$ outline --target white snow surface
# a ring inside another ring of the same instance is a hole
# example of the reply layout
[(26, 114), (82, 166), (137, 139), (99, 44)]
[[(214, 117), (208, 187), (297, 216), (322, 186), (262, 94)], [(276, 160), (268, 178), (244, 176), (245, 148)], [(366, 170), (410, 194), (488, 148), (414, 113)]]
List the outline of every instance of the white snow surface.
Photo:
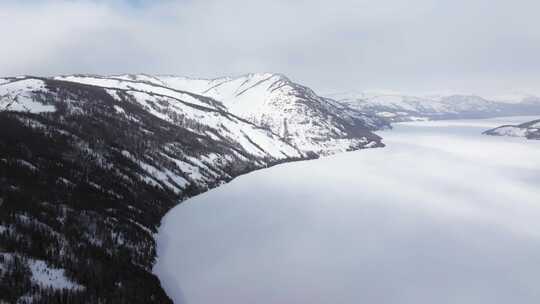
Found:
[[(34, 284), (38, 284), (42, 287), (59, 290), (60, 289), (83, 290), (84, 286), (77, 284), (66, 277), (64, 269), (51, 267), (45, 262), (46, 261), (23, 257), (31, 271), (31, 280)], [(4, 261), (12, 261), (15, 255), (12, 253), (8, 253), (0, 252), (0, 255)], [(4, 265), (0, 262), (0, 276), (4, 270)], [(22, 299), (19, 299), (20, 302)]]
[[(288, 80), (283, 75), (268, 73), (262, 73), (260, 74), (250, 74), (234, 78), (227, 77), (210, 80), (168, 77), (162, 80), (170, 86), (177, 89), (189, 91), (202, 95), (208, 96), (225, 103), (231, 112), (245, 116), (267, 109), (272, 97), (268, 95), (274, 89), (279, 90), (279, 85), (285, 85)], [(289, 100), (282, 100), (285, 105)]]
[(0, 82), (0, 111), (8, 110), (9, 111), (17, 111), (33, 113), (52, 112), (56, 111), (56, 108), (52, 105), (48, 105), (37, 102), (30, 98), (29, 91), (39, 91), (44, 89), (44, 82), (37, 79), (23, 79), (25, 80), (20, 80), (3, 83)]
[(494, 132), (502, 136), (521, 137), (525, 137), (527, 134), (527, 129), (525, 128), (521, 128), (513, 126), (505, 126), (503, 127), (497, 128)]
[[(208, 126), (216, 131), (221, 136), (238, 143), (243, 150), (254, 156), (263, 158), (270, 157), (278, 160), (290, 157), (302, 157), (301, 151), (282, 140), (278, 135), (229, 114), (222, 104), (204, 97), (166, 87), (158, 79), (145, 75), (122, 75), (111, 77), (84, 75), (75, 75), (73, 76), (59, 76), (54, 79), (103, 87), (116, 101), (122, 101), (119, 94), (126, 94), (132, 97), (133, 101), (143, 106), (149, 113), (174, 124), (180, 125), (196, 133), (218, 139), (217, 135), (206, 130), (201, 131), (198, 125)], [(30, 98), (31, 94), (44, 89), (44, 82), (38, 79), (30, 78), (23, 78), (0, 85), (0, 110), (25, 111), (36, 113), (55, 111), (55, 106), (42, 104)], [(115, 112), (119, 115), (126, 115), (125, 109), (119, 105), (114, 105)], [(197, 174), (193, 174), (194, 178), (197, 179)], [(169, 175), (166, 171), (162, 174)], [(181, 180), (179, 184), (185, 184)]]
[[(190, 131), (217, 139), (220, 135), (235, 141), (246, 151), (252, 155), (265, 158), (269, 156), (278, 159), (303, 156), (313, 152), (321, 156), (360, 148), (367, 145), (378, 146), (360, 137), (359, 132), (369, 132), (367, 128), (378, 128), (385, 124), (371, 116), (354, 111), (343, 105), (317, 95), (310, 89), (293, 82), (281, 74), (261, 73), (233, 77), (227, 77), (210, 80), (171, 76), (153, 76), (142, 74), (132, 74), (107, 76), (91, 75), (80, 75), (58, 76), (52, 79), (101, 87), (118, 102), (126, 101), (125, 96), (129, 96), (128, 102), (134, 101), (142, 105), (152, 114), (162, 119), (191, 128)], [(54, 106), (41, 104), (28, 97), (32, 92), (43, 89), (43, 81), (32, 78), (22, 78), (17, 81), (1, 84), (0, 109), (38, 113), (55, 110)], [(119, 115), (126, 115), (125, 109), (120, 105), (114, 105), (115, 112)], [(211, 132), (199, 128), (203, 124), (217, 131)], [(137, 119), (128, 115), (128, 119)]]
[[(312, 90), (294, 83), (283, 75), (272, 73), (256, 73), (233, 77), (226, 77), (214, 79), (199, 79), (171, 76), (162, 76), (156, 77), (169, 87), (179, 90), (192, 92), (212, 98), (223, 103), (230, 112), (261, 126), (267, 127), (275, 133), (284, 136), (288, 133), (293, 144), (301, 150), (327, 154), (344, 151), (358, 143), (354, 141), (339, 140), (347, 137), (342, 130), (338, 128), (322, 113), (313, 109), (318, 108), (333, 109), (333, 105), (327, 100), (315, 94)], [(339, 139), (332, 141), (319, 140), (333, 137)]]
[(128, 77), (116, 78), (97, 76), (79, 76), (74, 75), (70, 76), (63, 76), (55, 77), (55, 79), (91, 85), (108, 88), (113, 88), (131, 91), (138, 91), (155, 94), (163, 95), (182, 100), (189, 103), (205, 107), (209, 107), (209, 105), (187, 93), (176, 91), (166, 87), (161, 86), (160, 84), (153, 83), (135, 82), (141, 80), (135, 79), (129, 79)]
[[(238, 142), (245, 150), (253, 155), (263, 157), (270, 155), (278, 159), (289, 157), (300, 157), (300, 152), (284, 142), (274, 134), (231, 116), (224, 115), (219, 111), (225, 108), (220, 104), (207, 103), (193, 95), (193, 90), (188, 93), (182, 88), (173, 87), (171, 88), (163, 86), (163, 84), (170, 85), (155, 78), (144, 75), (128, 75), (115, 78), (96, 76), (66, 76), (56, 77), (56, 79), (98, 86), (123, 90), (131, 95), (153, 115), (173, 123), (184, 123), (173, 120), (173, 116), (180, 117), (195, 121), (219, 130), (221, 134)], [(115, 90), (107, 90), (113, 97), (118, 98)], [(191, 131), (198, 132), (196, 128)], [(135, 81), (146, 81), (144, 82), (133, 82)]]
[(482, 136), (484, 129), (531, 120), (524, 118), (499, 118), (501, 119), (398, 123), (394, 130), (381, 132), (388, 148), (344, 153), (312, 161), (285, 164), (242, 176), (227, 184), (186, 201), (167, 214), (157, 235), (158, 261), (154, 269), (166, 291), (176, 303), (428, 303), (506, 303), (537, 304), (540, 300), (540, 203), (540, 142), (528, 142), (522, 138)]
[(376, 115), (380, 117), (391, 118), (397, 116), (397, 114), (390, 112), (382, 111), (384, 112), (379, 112), (375, 114), (378, 114)]
[(85, 288), (78, 284), (73, 282), (66, 277), (64, 269), (54, 268), (47, 265), (44, 261), (40, 260), (29, 259), (29, 263), (28, 264), (32, 273), (32, 281), (37, 284), (43, 287), (48, 287), (54, 289), (65, 289), (80, 290)]
[(536, 123), (530, 126), (529, 128), (540, 128), (540, 122)]

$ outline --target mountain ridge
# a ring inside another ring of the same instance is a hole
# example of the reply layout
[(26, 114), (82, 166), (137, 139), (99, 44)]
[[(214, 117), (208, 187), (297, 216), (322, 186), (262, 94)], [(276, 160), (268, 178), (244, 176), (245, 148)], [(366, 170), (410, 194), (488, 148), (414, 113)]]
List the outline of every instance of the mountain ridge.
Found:
[(486, 131), (482, 133), (486, 135), (499, 136), (522, 137), (527, 139), (531, 139), (540, 140), (540, 119), (534, 120), (517, 125), (504, 125)]
[(379, 93), (375, 92), (369, 93), (362, 92), (358, 93), (347, 93), (328, 94), (328, 96), (348, 105), (353, 108), (376, 116), (385, 118), (393, 122), (419, 120), (457, 119), (462, 118), (486, 118), (500, 116), (510, 116), (519, 115), (540, 114), (540, 98), (533, 95), (522, 95), (520, 101), (499, 99), (495, 97), (487, 98), (473, 94), (463, 94), (451, 93), (441, 94), (411, 95), (389, 92)]
[[(151, 76), (155, 83), (151, 84), (147, 81), (137, 82), (132, 79), (148, 79), (148, 75), (122, 75), (111, 78), (107, 77), (79, 76), (56, 77), (58, 79), (104, 86), (127, 86), (121, 82), (129, 81), (133, 84), (152, 85), (167, 89), (172, 91), (196, 94), (220, 102), (229, 112), (260, 126), (265, 127), (277, 134), (283, 135), (286, 124), (288, 131), (295, 133), (290, 134), (294, 145), (304, 151), (319, 154), (340, 152), (360, 148), (378, 139), (369, 134), (369, 131), (389, 127), (387, 122), (353, 109), (343, 110), (330, 105), (328, 100), (319, 96), (312, 90), (304, 86), (294, 83), (282, 74), (266, 73), (252, 73), (237, 77), (226, 77), (207, 80), (173, 76), (162, 78), (158, 76)], [(364, 139), (359, 141), (361, 130), (358, 126), (368, 126), (363, 135)]]

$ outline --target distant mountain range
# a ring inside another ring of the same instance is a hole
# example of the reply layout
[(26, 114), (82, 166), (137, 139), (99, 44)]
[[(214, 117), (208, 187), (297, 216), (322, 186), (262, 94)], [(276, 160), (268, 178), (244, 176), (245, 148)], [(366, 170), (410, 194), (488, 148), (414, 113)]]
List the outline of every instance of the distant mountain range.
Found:
[(428, 120), (474, 118), (484, 118), (500, 116), (529, 115), (540, 114), (540, 97), (532, 95), (510, 95), (485, 98), (480, 96), (452, 94), (442, 95), (413, 96), (394, 93), (359, 92), (361, 93), (348, 93), (328, 94), (327, 97), (334, 99), (352, 108), (370, 115), (383, 118), (393, 122), (417, 120)]
[(506, 125), (495, 128), (484, 132), (485, 135), (501, 136), (522, 137), (529, 139), (533, 139), (540, 140), (540, 119), (517, 125)]

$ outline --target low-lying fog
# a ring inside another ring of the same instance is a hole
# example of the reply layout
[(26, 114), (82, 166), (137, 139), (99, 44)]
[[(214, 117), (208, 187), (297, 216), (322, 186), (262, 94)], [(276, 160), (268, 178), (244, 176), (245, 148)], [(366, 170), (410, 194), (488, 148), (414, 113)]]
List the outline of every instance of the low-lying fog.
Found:
[(387, 148), (345, 153), (317, 160), (285, 164), (239, 177), (230, 183), (194, 198), (172, 210), (166, 217), (157, 238), (159, 259), (154, 270), (159, 276), (166, 290), (176, 303), (439, 303), (505, 303), (540, 304), (540, 142), (526, 139), (484, 136), (481, 132), (505, 123), (525, 122), (532, 117), (410, 123), (396, 125), (394, 130), (382, 132)]

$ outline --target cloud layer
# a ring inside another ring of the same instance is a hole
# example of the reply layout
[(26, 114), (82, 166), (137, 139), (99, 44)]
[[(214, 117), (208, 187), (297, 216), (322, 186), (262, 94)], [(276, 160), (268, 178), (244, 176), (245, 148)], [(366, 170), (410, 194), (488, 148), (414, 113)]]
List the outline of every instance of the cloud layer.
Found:
[(0, 3), (0, 35), (4, 38), (0, 52), (0, 71), (5, 75), (23, 74), (112, 73), (137, 72), (202, 76), (206, 77), (262, 71), (282, 72), (299, 81), (324, 91), (334, 90), (383, 88), (399, 90), (427, 90), (452, 89), (475, 91), (494, 91), (525, 87), (534, 89), (540, 80), (537, 68), (540, 64), (540, 20), (536, 14), (540, 7), (539, 1), (465, 0), (450, 1), (434, 0), (395, 0), (277, 1), (218, 0), (196, 1), (59, 1), (51, 0), (17, 1), (7, 0)]
[(173, 209), (165, 218), (158, 239), (159, 261), (155, 269), (169, 295), (178, 303), (384, 303), (512, 303), (535, 304), (540, 300), (540, 222), (539, 188), (540, 142), (479, 135), (486, 128), (513, 121), (484, 120), (467, 124), (463, 121), (410, 124), (384, 133), (388, 148), (346, 153), (318, 160), (282, 165), (243, 176), (226, 185), (196, 197)]

